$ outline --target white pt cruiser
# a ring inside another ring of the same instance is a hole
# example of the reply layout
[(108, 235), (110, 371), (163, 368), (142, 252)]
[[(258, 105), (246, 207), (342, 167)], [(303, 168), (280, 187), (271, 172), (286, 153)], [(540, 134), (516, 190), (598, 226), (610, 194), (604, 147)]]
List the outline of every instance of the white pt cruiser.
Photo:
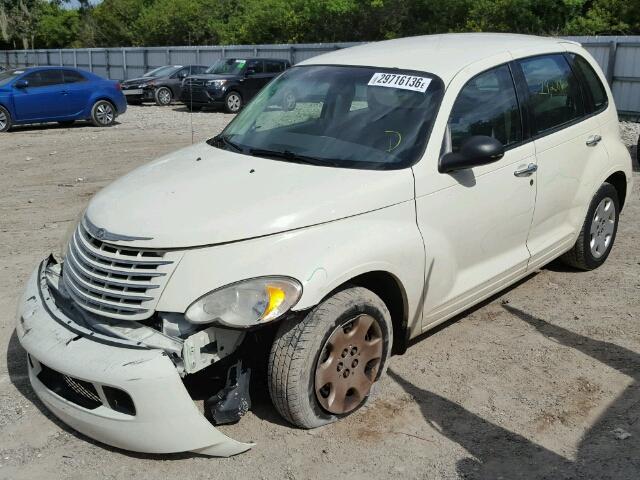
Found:
[[(393, 353), (403, 353), (409, 340), (519, 280), (557, 257), (582, 270), (598, 268), (609, 256), (632, 177), (630, 155), (620, 140), (616, 110), (606, 79), (592, 57), (576, 43), (559, 39), (490, 34), (456, 34), (401, 39), (340, 50), (305, 61), (275, 78), (217, 137), (153, 161), (109, 185), (92, 199), (70, 236), (64, 254), (47, 257), (31, 276), (18, 312), (17, 335), (28, 355), (30, 381), (43, 403), (66, 424), (101, 442), (129, 450), (158, 453), (191, 451), (218, 456), (236, 455), (252, 446), (224, 436), (214, 425), (237, 420), (249, 407), (249, 373), (264, 358), (269, 393), (278, 412), (296, 427), (313, 428), (347, 416), (364, 405)], [(201, 412), (185, 387), (195, 378), (212, 390)], [(256, 353), (267, 344), (264, 357)]]

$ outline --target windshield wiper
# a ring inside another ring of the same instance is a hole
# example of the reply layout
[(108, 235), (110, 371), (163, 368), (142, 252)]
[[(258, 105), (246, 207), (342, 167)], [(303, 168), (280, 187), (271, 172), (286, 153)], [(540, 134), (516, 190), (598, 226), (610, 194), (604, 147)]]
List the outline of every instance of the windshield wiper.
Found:
[(230, 147), (238, 152), (244, 153), (244, 149), (237, 144), (231, 141), (225, 136), (221, 135), (218, 135), (206, 141), (207, 145), (208, 144), (215, 147), (225, 146), (226, 147)]
[(288, 150), (279, 151), (275, 150), (259, 149), (250, 149), (249, 153), (254, 156), (262, 156), (283, 159), (292, 162), (320, 166), (327, 166), (336, 165), (337, 162), (314, 157), (297, 154)]

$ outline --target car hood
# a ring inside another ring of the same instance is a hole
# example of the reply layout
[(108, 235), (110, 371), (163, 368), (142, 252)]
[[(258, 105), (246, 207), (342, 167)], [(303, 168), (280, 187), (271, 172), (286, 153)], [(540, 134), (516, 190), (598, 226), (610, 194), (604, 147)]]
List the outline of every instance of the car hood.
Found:
[(216, 148), (203, 142), (175, 152), (134, 170), (97, 193), (86, 210), (86, 217), (91, 224), (108, 232), (107, 238), (116, 239), (122, 235), (127, 245), (151, 248), (182, 248), (230, 242), (278, 233), (348, 217), (413, 199), (413, 177), (410, 169), (379, 171), (312, 166), (244, 155)]
[(123, 86), (134, 85), (147, 82), (152, 80), (156, 80), (161, 77), (139, 77), (141, 78), (136, 78), (127, 80), (122, 82), (121, 85)]

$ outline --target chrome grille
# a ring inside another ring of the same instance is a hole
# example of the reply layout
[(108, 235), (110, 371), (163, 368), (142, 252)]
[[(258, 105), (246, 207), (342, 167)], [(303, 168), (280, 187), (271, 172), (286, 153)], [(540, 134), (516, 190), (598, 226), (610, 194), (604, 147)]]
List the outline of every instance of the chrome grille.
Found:
[(81, 221), (69, 242), (62, 275), (63, 282), (67, 292), (79, 306), (88, 311), (113, 318), (137, 320), (147, 318), (152, 315), (160, 294), (169, 274), (173, 271), (176, 259), (176, 253), (158, 250), (142, 249), (116, 245), (104, 242), (92, 236)]

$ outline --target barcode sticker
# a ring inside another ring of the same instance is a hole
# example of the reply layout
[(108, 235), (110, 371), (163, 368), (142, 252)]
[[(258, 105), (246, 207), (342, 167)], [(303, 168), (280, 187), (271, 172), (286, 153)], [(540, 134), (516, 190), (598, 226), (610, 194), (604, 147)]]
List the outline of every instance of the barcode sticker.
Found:
[(402, 74), (385, 73), (379, 72), (374, 74), (367, 85), (402, 89), (421, 92), (424, 93), (427, 89), (431, 81), (431, 78)]

